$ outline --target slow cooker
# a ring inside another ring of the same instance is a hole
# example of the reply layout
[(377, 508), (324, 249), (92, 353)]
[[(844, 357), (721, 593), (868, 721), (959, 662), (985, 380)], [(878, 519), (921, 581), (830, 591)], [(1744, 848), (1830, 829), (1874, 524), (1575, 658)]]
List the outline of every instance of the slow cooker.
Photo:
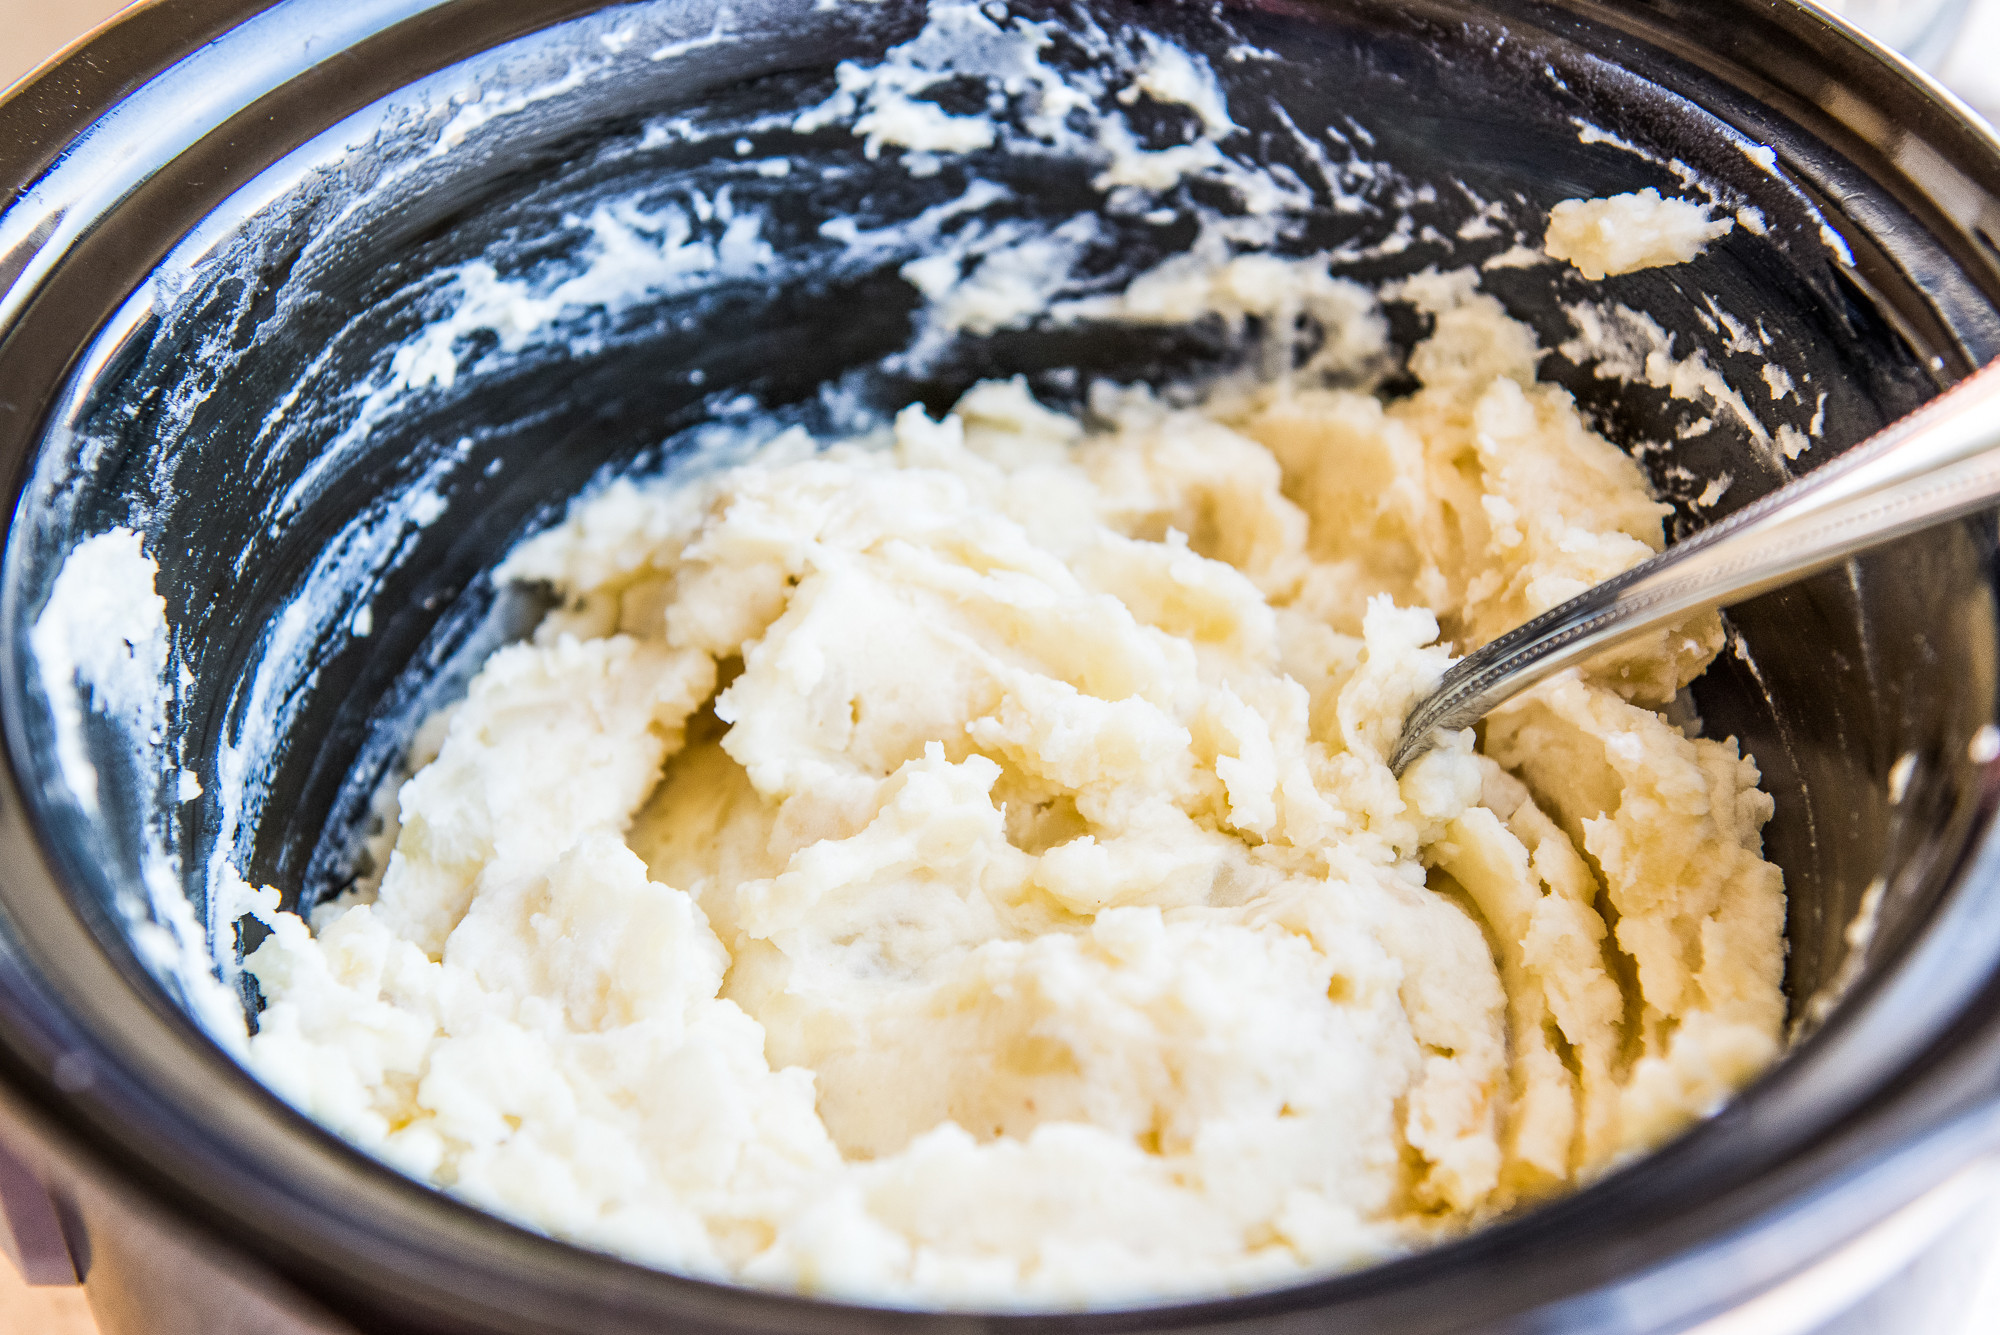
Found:
[[(1709, 734), (1742, 738), (1777, 802), (1765, 848), (1786, 873), (1793, 1047), (1754, 1087), (1684, 1136), (1568, 1197), (1395, 1262), (1252, 1296), (1058, 1316), (884, 1311), (683, 1279), (549, 1240), (435, 1193), (352, 1149), (265, 1091), (212, 1039), (200, 1016), (257, 1002), (229, 967), (255, 938), (208, 894), (223, 861), (309, 905), (352, 879), (370, 797), (424, 714), (541, 609), (486, 577), (501, 555), (595, 478), (661, 466), (750, 415), (833, 431), (914, 399), (939, 408), (977, 378), (1018, 373), (1058, 402), (1095, 377), (1161, 382), (1234, 356), (1226, 329), (1059, 321), (939, 332), (899, 266), (945, 246), (964, 256), (1093, 217), (1080, 280), (1102, 292), (1197, 241), (1199, 197), (1148, 219), (1108, 203), (1086, 154), (988, 149), (918, 164), (799, 113), (835, 96), (839, 62), (879, 60), (926, 24), (919, 0), (154, 0), (44, 67), (0, 106), (0, 452), (10, 516), (0, 590), (0, 1196), (16, 1257), (34, 1280), (83, 1283), (105, 1335), (235, 1331), (409, 1335), (690, 1331), (1807, 1332), (1874, 1298), (1894, 1329), (1944, 1329), (1920, 1260), (1993, 1196), (2000, 1139), (2000, 864), (1995, 526), (1990, 514), (1933, 530), (1730, 613), (1730, 646), (1692, 692)], [(1819, 464), (2000, 354), (2000, 143), (1926, 78), (1818, 9), (1784, 0), (1080, 0), (994, 5), (1055, 32), (1049, 58), (1080, 70), (1151, 31), (1209, 60), (1244, 131), (1233, 147), (1299, 187), (1271, 247), (1336, 255), (1340, 274), (1368, 284), (1464, 263), (1553, 349), (1543, 369), (1644, 464), (1686, 533)], [(1651, 322), (1670, 361), (1699, 360), (1755, 410), (1689, 430), (1689, 407), (1646, 364), (1574, 342), (1584, 290), (1509, 258), (1559, 199), (1695, 184), (1738, 225), (1698, 266), (1616, 277), (1597, 296)], [(32, 637), (67, 551), (121, 525), (157, 560), (179, 674), (157, 719), (123, 715), (38, 659)], [(527, 326), (468, 315), (479, 285), (512, 285), (543, 303)], [(653, 259), (610, 279), (600, 262), (614, 230)], [(1813, 393), (1763, 396), (1767, 363)], [(1425, 333), (1418, 312), (1391, 312), (1402, 347)]]

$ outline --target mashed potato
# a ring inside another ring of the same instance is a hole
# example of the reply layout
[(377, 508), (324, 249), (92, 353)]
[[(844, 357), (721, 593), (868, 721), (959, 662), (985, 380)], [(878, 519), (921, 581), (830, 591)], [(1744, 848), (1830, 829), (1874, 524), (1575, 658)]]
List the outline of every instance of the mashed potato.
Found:
[(1563, 389), (1535, 381), (1535, 340), (1463, 277), (1431, 275), (1403, 291), (1436, 320), (1410, 365), (1423, 388), (1404, 400), (1282, 383), (1175, 409), (1140, 391), (1100, 392), (1088, 422), (1043, 408), (1018, 381), (977, 385), (940, 421), (909, 407), (888, 439), (812, 448), (787, 437), (750, 462), (679, 486), (612, 484), (513, 555), (502, 575), (552, 585), (562, 601), (529, 641), (501, 650), (421, 742), (380, 887), (322, 910), (316, 934), (259, 891), (272, 935), (249, 962), (268, 1002), (250, 1052), (256, 1071), (303, 1108), (412, 1175), (548, 1233), (683, 1272), (893, 1303), (1065, 1307), (1254, 1288), (1401, 1253), (1587, 1179), (1711, 1111), (1777, 1052), (1783, 885), (1759, 847), (1771, 803), (1733, 742), (1693, 738), (1658, 712), (1718, 648), (1713, 618), (1547, 684), (1393, 777), (1383, 760), (1408, 706), (1462, 652), (1660, 549), (1662, 512), (1635, 463), (1587, 427)]
[(1650, 188), (1605, 198), (1568, 200), (1553, 206), (1543, 246), (1550, 257), (1569, 262), (1588, 279), (1597, 280), (1642, 269), (1684, 263), (1696, 257), (1711, 242), (1732, 231), (1735, 223), (1729, 218), (1711, 219), (1706, 208), (1691, 200), (1661, 196), (1657, 190)]

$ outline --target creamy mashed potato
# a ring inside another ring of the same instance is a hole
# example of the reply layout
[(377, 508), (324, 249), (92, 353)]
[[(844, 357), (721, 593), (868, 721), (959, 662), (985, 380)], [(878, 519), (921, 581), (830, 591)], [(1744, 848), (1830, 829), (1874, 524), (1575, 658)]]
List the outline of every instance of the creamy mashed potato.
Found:
[(314, 932), (258, 891), (272, 935), (249, 962), (268, 1003), (250, 1050), (254, 1069), (302, 1108), (416, 1177), (549, 1233), (683, 1272), (909, 1305), (1074, 1306), (1253, 1288), (1405, 1252), (1587, 1179), (1710, 1112), (1777, 1052), (1783, 885), (1759, 847), (1771, 803), (1733, 742), (1696, 738), (1659, 713), (1720, 645), (1713, 617), (1542, 686), (1394, 777), (1383, 761), (1410, 703), (1461, 653), (1661, 548), (1663, 511), (1634, 462), (1587, 427), (1563, 389), (1535, 382), (1536, 343), (1465, 275), (1425, 275), (1397, 291), (1436, 320), (1410, 362), (1422, 390), (1399, 401), (1281, 381), (1173, 408), (1141, 391), (1100, 391), (1088, 421), (1047, 410), (1017, 381), (977, 385), (940, 421), (912, 406), (882, 438), (815, 449), (794, 434), (743, 465), (675, 485), (612, 484), (512, 555), (501, 575), (551, 585), (562, 601), (529, 641), (501, 650), (420, 741), (378, 887), (321, 910)]
[(1691, 200), (1663, 196), (1654, 188), (1604, 198), (1561, 201), (1551, 210), (1543, 248), (1550, 257), (1569, 262), (1587, 278), (1597, 280), (1642, 269), (1684, 263), (1698, 256), (1708, 244), (1733, 230), (1734, 220), (1710, 217), (1707, 208)]

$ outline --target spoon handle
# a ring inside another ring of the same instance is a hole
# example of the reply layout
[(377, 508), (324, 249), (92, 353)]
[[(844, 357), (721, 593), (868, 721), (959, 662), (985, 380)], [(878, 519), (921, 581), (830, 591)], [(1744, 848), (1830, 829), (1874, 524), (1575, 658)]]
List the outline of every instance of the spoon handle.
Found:
[(1608, 648), (1701, 609), (1730, 605), (1838, 563), (1853, 555), (1918, 529), (2000, 503), (2000, 361), (1994, 362), (1868, 440), (1729, 517), (1510, 631), (1457, 661), (1411, 712), (1389, 760), (1397, 775), (1432, 745), (1436, 731), (1464, 728), (1521, 691)]

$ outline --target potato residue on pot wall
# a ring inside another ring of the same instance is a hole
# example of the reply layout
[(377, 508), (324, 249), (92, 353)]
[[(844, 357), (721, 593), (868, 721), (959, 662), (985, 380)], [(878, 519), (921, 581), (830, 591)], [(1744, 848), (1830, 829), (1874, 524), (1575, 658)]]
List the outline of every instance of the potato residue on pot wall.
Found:
[(686, 1272), (899, 1304), (1070, 1307), (1257, 1287), (1400, 1253), (1587, 1179), (1710, 1111), (1773, 1057), (1782, 1016), (1782, 878), (1758, 853), (1770, 802), (1733, 742), (1691, 739), (1657, 712), (1719, 647), (1713, 618), (1534, 692), (1394, 779), (1382, 760), (1408, 706), (1463, 646), (1481, 642), (1660, 548), (1662, 511), (1633, 462), (1585, 426), (1564, 390), (1535, 382), (1535, 341), (1465, 274), (1410, 279), (1395, 293), (1436, 320), (1410, 361), (1423, 389), (1402, 402), (1288, 381), (1223, 385), (1198, 410), (1104, 387), (1085, 422), (1039, 406), (1018, 381), (981, 384), (940, 422), (911, 407), (886, 435), (815, 450), (795, 432), (744, 465), (677, 485), (616, 483), (509, 558), (502, 575), (553, 584), (564, 600), (529, 642), (500, 651), (426, 739), (379, 886), (321, 910), (316, 935), (260, 892), (272, 936), (249, 962), (267, 999), (250, 1064), (297, 1104), (415, 1176), (553, 1234)]

